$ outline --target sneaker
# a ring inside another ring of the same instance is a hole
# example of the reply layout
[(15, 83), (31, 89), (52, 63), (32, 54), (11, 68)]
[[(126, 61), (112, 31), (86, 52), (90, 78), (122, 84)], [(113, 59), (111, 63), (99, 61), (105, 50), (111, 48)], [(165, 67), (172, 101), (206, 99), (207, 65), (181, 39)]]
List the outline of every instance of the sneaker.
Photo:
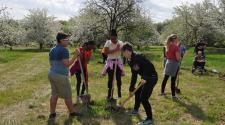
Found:
[(180, 99), (176, 96), (172, 96), (172, 98), (175, 102), (176, 101)]
[(49, 115), (49, 119), (54, 119), (56, 117), (56, 113), (53, 113)]
[(138, 113), (138, 110), (134, 110), (130, 112), (129, 111), (129, 115), (134, 116), (138, 115), (139, 111)]
[(80, 103), (82, 103), (82, 100), (80, 96), (77, 96), (77, 104)]
[(138, 123), (138, 125), (154, 125), (154, 124), (153, 120), (147, 119), (143, 121)]
[(72, 112), (74, 113), (70, 113), (70, 117), (81, 116), (82, 116), (82, 114), (78, 112)]

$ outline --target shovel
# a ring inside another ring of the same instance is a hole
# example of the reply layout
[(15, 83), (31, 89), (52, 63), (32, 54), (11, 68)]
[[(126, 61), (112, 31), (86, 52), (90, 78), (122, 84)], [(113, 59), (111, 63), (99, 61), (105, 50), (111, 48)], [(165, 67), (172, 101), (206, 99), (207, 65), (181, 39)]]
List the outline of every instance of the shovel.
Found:
[(117, 65), (117, 59), (115, 62), (115, 65), (113, 77), (112, 86), (110, 100), (110, 105), (106, 107), (107, 110), (111, 110), (112, 111), (117, 109), (117, 100), (115, 99), (113, 99), (114, 87), (114, 82), (116, 77)]
[(91, 100), (91, 96), (92, 95), (88, 94), (88, 85), (86, 81), (84, 72), (81, 61), (80, 57), (79, 55), (78, 59), (81, 71), (81, 75), (82, 73), (81, 77), (82, 77), (86, 92), (86, 94), (80, 96), (83, 103), (87, 105), (90, 104)]
[(181, 93), (181, 90), (178, 88), (179, 84), (179, 80), (181, 79), (179, 79), (181, 67), (182, 61), (180, 62), (180, 66), (178, 70), (177, 77), (177, 84), (175, 88), (176, 93), (179, 94)]

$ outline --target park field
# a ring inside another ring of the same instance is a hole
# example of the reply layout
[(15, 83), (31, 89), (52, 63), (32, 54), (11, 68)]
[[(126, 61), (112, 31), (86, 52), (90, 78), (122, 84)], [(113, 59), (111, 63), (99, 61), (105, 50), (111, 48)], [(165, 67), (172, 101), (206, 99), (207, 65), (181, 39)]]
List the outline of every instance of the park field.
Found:
[[(84, 116), (79, 118), (69, 119), (66, 107), (61, 99), (58, 101), (57, 110), (57, 117), (55, 121), (48, 121), (49, 98), (51, 90), (47, 75), (49, 67), (48, 54), (49, 50), (48, 49), (41, 51), (32, 48), (30, 49), (26, 49), (22, 48), (11, 51), (1, 48), (0, 49), (0, 125), (75, 125), (135, 125), (140, 119), (144, 119), (145, 115), (143, 107), (141, 107), (140, 114), (139, 116), (130, 116), (125, 112), (121, 111), (115, 112), (111, 112), (104, 109), (107, 104), (105, 100), (107, 91), (107, 77), (102, 77), (101, 72), (104, 65), (97, 62), (101, 61), (100, 50), (96, 50), (89, 64), (89, 90), (93, 100), (96, 103), (89, 109), (82, 105), (77, 105), (76, 109), (84, 114)], [(180, 79), (180, 88), (182, 93), (178, 95), (179, 101), (174, 102), (171, 98), (170, 83), (169, 81), (166, 90), (166, 96), (162, 97), (158, 96), (160, 90), (163, 74), (162, 51), (162, 47), (150, 47), (141, 50), (154, 64), (158, 73), (159, 80), (150, 99), (152, 105), (154, 120), (156, 125), (225, 125), (225, 81), (219, 80), (218, 75), (213, 73), (209, 73), (204, 75), (198, 74), (194, 76), (191, 72), (193, 57), (193, 48), (188, 49), (181, 66)], [(215, 69), (219, 72), (225, 72), (225, 49), (207, 48), (206, 53), (206, 69), (210, 70)], [(131, 75), (129, 67), (126, 64), (126, 76), (122, 78), (122, 91), (123, 99), (127, 97), (130, 77)], [(71, 79), (71, 84), (73, 92), (73, 101), (75, 102), (76, 95), (75, 88), (76, 81), (74, 75)], [(132, 109), (134, 102), (134, 98), (126, 106), (127, 109)], [(75, 49), (74, 48), (70, 48), (71, 55)]]

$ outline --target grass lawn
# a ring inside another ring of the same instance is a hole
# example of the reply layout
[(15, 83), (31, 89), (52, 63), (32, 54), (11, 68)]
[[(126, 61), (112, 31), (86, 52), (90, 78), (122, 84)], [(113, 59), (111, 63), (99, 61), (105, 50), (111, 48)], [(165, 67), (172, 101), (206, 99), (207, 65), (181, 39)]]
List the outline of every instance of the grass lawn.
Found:
[[(11, 51), (3, 49), (0, 49), (0, 125), (43, 125), (48, 124), (65, 125), (134, 125), (141, 119), (145, 117), (144, 109), (141, 106), (140, 115), (136, 117), (127, 115), (126, 112), (121, 111), (117, 112), (111, 112), (104, 109), (107, 104), (105, 100), (107, 89), (107, 77), (103, 77), (100, 75), (104, 65), (96, 62), (101, 61), (100, 50), (96, 50), (92, 59), (89, 65), (89, 91), (95, 103), (88, 111), (85, 106), (81, 105), (76, 106), (76, 109), (84, 113), (84, 116), (80, 118), (69, 119), (67, 109), (62, 100), (58, 100), (57, 111), (58, 115), (55, 121), (48, 121), (49, 100), (51, 89), (47, 77), (49, 65), (48, 58), (48, 50), (40, 51), (33, 49), (18, 49)], [(162, 47), (149, 47), (151, 48), (142, 49), (142, 52), (152, 61), (155, 66), (159, 76), (159, 80), (150, 99), (152, 105), (154, 118), (156, 125), (225, 125), (225, 82), (218, 79), (218, 75), (210, 73), (206, 75), (195, 75), (191, 74), (191, 69), (193, 58), (193, 48), (188, 49), (182, 64), (182, 69), (180, 75), (180, 86), (182, 93), (179, 101), (175, 102), (171, 100), (170, 82), (169, 81), (166, 89), (167, 97), (162, 97), (158, 96), (160, 89), (163, 75), (162, 58)], [(210, 70), (215, 69), (221, 72), (225, 72), (225, 49), (207, 48), (206, 53), (206, 69)], [(123, 98), (127, 97), (130, 78), (131, 74), (128, 65), (125, 66), (126, 76), (122, 78), (122, 92)], [(76, 96), (75, 87), (76, 81), (74, 76), (70, 78), (73, 91), (73, 101), (75, 101)], [(132, 109), (134, 102), (133, 98), (126, 106), (127, 109)], [(71, 54), (74, 49), (70, 49)]]

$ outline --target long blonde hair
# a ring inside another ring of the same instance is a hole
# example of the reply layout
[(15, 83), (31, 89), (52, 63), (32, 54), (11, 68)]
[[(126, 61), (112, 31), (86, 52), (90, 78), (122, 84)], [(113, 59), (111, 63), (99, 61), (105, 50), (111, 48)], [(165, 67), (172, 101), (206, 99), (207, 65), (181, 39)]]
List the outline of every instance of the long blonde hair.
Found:
[(169, 50), (169, 46), (173, 41), (174, 43), (174, 39), (175, 40), (178, 38), (176, 34), (170, 34), (172, 35), (168, 36), (166, 41), (165, 42), (165, 47), (167, 52)]

